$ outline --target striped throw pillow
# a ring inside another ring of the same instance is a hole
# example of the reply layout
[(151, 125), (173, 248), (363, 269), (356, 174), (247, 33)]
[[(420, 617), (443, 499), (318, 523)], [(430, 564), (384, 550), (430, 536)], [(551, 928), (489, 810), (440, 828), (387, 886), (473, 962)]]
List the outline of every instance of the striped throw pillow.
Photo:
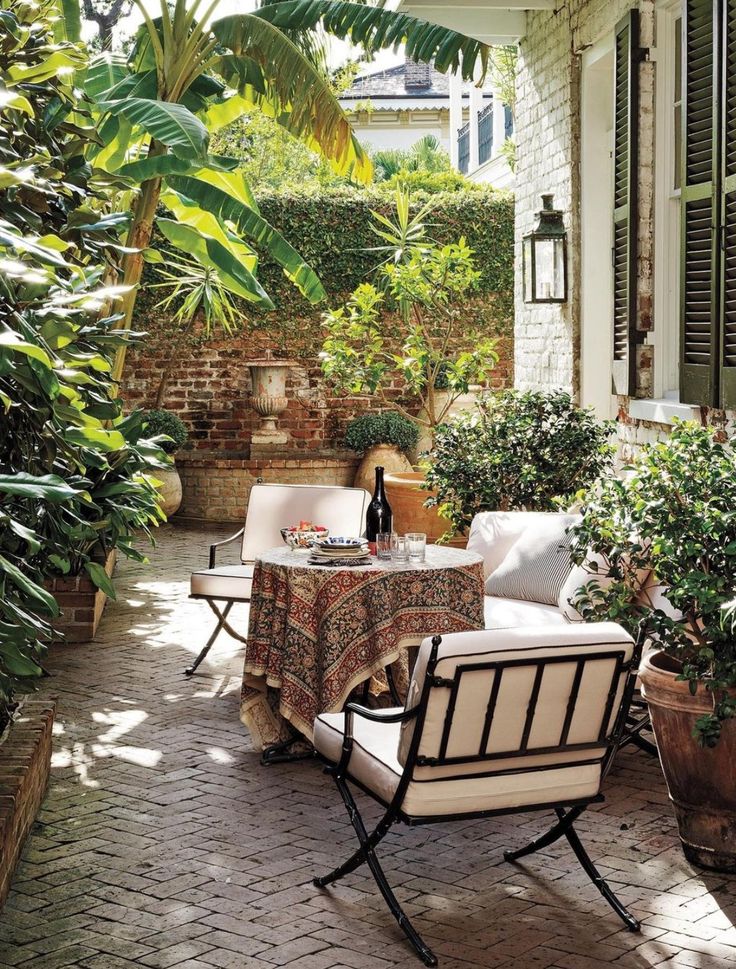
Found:
[(533, 524), (521, 534), (497, 569), (486, 579), (485, 590), (487, 595), (557, 605), (561, 589), (571, 570), (570, 543), (567, 529), (579, 520), (579, 515), (551, 514), (541, 521), (538, 515)]

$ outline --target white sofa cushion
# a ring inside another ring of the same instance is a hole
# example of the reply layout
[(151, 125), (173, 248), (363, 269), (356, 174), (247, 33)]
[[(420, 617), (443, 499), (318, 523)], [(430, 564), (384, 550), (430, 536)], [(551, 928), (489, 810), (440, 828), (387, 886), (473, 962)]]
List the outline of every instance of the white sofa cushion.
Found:
[(216, 599), (250, 600), (254, 569), (254, 565), (231, 565), (195, 572), (191, 574), (190, 595)]
[(495, 629), (512, 628), (518, 626), (536, 626), (557, 625), (566, 623), (565, 618), (556, 606), (524, 600), (510, 599), (486, 595), (484, 601), (484, 609), (485, 629)]
[(507, 598), (528, 600), (557, 606), (561, 589), (571, 570), (568, 528), (580, 520), (580, 515), (552, 514), (537, 519), (523, 531), (502, 561), (486, 580), (485, 590), (488, 595)]
[(498, 568), (514, 544), (524, 532), (547, 520), (554, 513), (515, 511), (504, 512), (494, 511), (477, 513), (472, 522), (467, 545), (467, 550), (481, 555), (484, 561), (484, 572), (486, 579)]
[[(596, 795), (600, 782), (600, 764), (587, 764), (492, 777), (428, 780), (412, 780), (409, 784), (401, 807), (410, 816), (424, 817), (492, 810), (511, 809), (539, 803), (563, 802)], [(403, 769), (397, 758), (401, 724), (382, 724), (369, 721), (356, 715), (353, 719), (354, 744), (349, 765), (350, 776), (374, 793), (385, 803), (389, 803), (396, 791)], [(341, 758), (344, 727), (344, 713), (323, 714), (316, 719), (314, 729), (314, 746), (319, 753), (333, 764)], [(454, 769), (460, 774), (467, 774), (467, 764)]]

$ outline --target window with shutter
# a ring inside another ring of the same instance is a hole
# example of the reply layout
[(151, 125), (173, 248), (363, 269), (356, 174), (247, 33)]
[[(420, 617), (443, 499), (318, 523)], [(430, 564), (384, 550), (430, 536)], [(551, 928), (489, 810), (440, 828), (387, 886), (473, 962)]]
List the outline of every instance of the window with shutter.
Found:
[(721, 283), (722, 287), (721, 320), (721, 406), (725, 408), (736, 408), (736, 0), (727, 0), (724, 4), (723, 35), (723, 76), (722, 89), (723, 109), (722, 168), (723, 188), (721, 201), (722, 223), (721, 237), (722, 251)]
[(681, 300), (681, 363), (680, 368), (681, 400), (695, 404), (717, 404), (718, 320), (719, 221), (720, 199), (715, 189), (718, 183), (719, 156), (718, 81), (721, 71), (717, 45), (720, 32), (719, 16), (720, 0), (685, 0), (683, 21), (684, 95), (682, 167)]
[(633, 394), (635, 389), (635, 360), (637, 292), (637, 273), (636, 269), (638, 213), (637, 198), (639, 77), (638, 66), (640, 57), (639, 36), (639, 10), (632, 10), (616, 27), (615, 37), (614, 132), (614, 167), (613, 266), (614, 293), (613, 306), (613, 332), (612, 393), (623, 395)]

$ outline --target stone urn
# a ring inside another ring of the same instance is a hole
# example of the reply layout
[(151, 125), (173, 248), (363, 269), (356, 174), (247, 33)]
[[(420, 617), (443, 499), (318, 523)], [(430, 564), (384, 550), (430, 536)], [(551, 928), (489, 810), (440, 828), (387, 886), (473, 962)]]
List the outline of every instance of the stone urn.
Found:
[(357, 470), (354, 482), (355, 487), (363, 488), (372, 493), (374, 488), (375, 480), (375, 470), (376, 466), (382, 466), (387, 473), (406, 472), (411, 472), (412, 467), (405, 454), (392, 444), (376, 444), (369, 448), (365, 453)]
[(252, 360), (246, 363), (250, 371), (252, 388), (251, 405), (261, 419), (259, 427), (252, 434), (252, 444), (270, 446), (286, 444), (290, 435), (284, 430), (278, 428), (278, 417), (287, 407), (286, 385), (288, 370), (296, 366), (295, 362), (273, 357), (272, 351), (267, 350), (263, 358)]
[(156, 470), (154, 476), (161, 483), (156, 487), (161, 496), (161, 507), (167, 518), (171, 518), (180, 508), (183, 496), (181, 479), (176, 465), (172, 464), (169, 468)]

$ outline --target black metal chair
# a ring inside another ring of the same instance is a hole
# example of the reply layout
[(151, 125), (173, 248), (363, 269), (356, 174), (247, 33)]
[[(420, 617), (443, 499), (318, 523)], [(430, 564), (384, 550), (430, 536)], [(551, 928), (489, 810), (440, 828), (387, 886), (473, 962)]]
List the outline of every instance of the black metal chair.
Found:
[[(526, 846), (503, 853), (506, 861), (514, 861), (565, 838), (588, 876), (630, 931), (639, 931), (639, 922), (622, 904), (593, 865), (573, 826), (588, 805), (602, 801), (601, 787), (622, 737), (634, 688), (643, 635), (637, 643), (616, 623), (600, 623), (546, 628), (533, 627), (454, 634), (425, 640), (420, 649), (404, 709), (371, 710), (351, 702), (344, 713), (320, 715), (315, 722), (314, 745), (336, 784), (358, 838), (359, 847), (347, 861), (313, 883), (322, 888), (367, 863), (390, 910), (421, 960), (430, 967), (438, 960), (403, 913), (374, 851), (396, 821), (415, 825), (550, 809), (557, 817), (549, 831)], [(349, 783), (356, 785), (385, 807), (385, 814), (369, 834), (356, 804)]]

